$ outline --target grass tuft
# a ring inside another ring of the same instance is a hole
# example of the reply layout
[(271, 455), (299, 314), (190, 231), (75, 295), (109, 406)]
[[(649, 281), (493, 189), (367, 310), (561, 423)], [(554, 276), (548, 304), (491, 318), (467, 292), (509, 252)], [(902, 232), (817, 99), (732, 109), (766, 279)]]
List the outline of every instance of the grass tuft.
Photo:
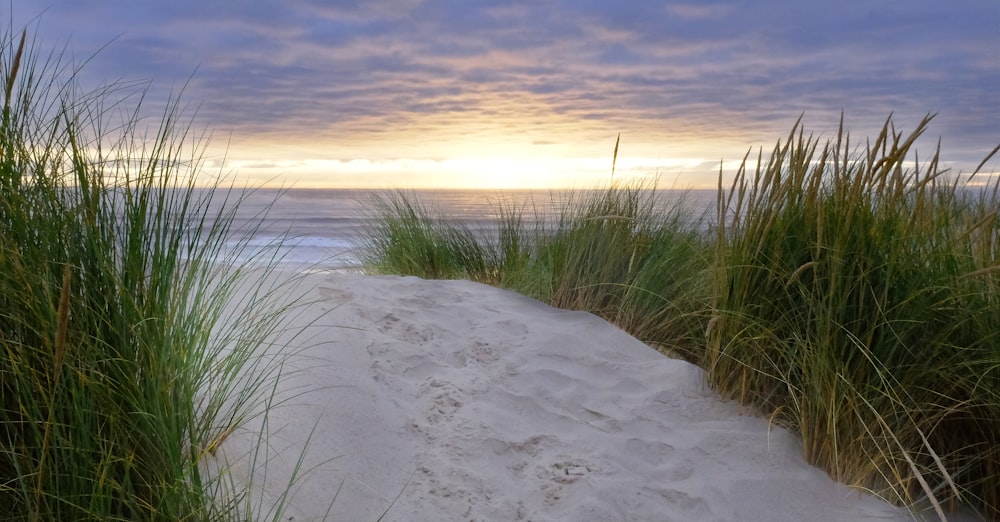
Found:
[(720, 188), (714, 310), (716, 321), (705, 353), (709, 380), (723, 395), (756, 405), (802, 434), (805, 458), (843, 482), (864, 488), (902, 504), (929, 502), (936, 509), (967, 501), (1000, 516), (1000, 424), (998, 364), (1000, 333), (996, 266), (1000, 258), (996, 190), (966, 188), (962, 179), (939, 168), (938, 151), (925, 165), (906, 166), (913, 144), (932, 119), (927, 117), (908, 135), (896, 131), (889, 119), (874, 142), (859, 152), (852, 148), (842, 123), (835, 140), (824, 143), (804, 135), (800, 124), (752, 171), (745, 160), (729, 190)]
[(697, 360), (701, 353), (695, 348), (704, 332), (704, 309), (708, 304), (707, 261), (711, 255), (701, 219), (691, 219), (682, 202), (672, 203), (662, 200), (654, 185), (639, 183), (578, 192), (547, 202), (500, 200), (495, 204), (499, 227), (488, 235), (436, 214), (413, 195), (399, 192), (373, 197), (374, 225), (369, 231), (366, 264), (372, 272), (414, 275), (426, 278), (466, 278), (511, 289), (563, 308), (590, 311), (615, 323), (631, 333), (674, 354)]
[[(119, 84), (91, 93), (78, 92), (69, 65), (53, 54), (45, 62), (25, 46), (26, 31), (18, 38), (6, 33), (0, 41), (0, 85), (5, 86), (3, 112), (0, 116), (0, 478), (0, 513), (17, 520), (211, 520), (252, 518), (254, 511), (243, 508), (245, 492), (228, 486), (223, 474), (204, 472), (211, 448), (256, 410), (268, 394), (267, 383), (277, 378), (281, 361), (260, 359), (258, 351), (278, 328), (282, 311), (261, 297), (234, 311), (229, 304), (244, 270), (222, 257), (239, 196), (223, 190), (196, 190), (201, 142), (181, 121), (176, 100), (169, 103), (152, 141), (146, 141), (139, 120), (144, 93)], [(132, 113), (124, 110), (126, 102), (136, 105)], [(111, 134), (108, 121), (117, 122)]]

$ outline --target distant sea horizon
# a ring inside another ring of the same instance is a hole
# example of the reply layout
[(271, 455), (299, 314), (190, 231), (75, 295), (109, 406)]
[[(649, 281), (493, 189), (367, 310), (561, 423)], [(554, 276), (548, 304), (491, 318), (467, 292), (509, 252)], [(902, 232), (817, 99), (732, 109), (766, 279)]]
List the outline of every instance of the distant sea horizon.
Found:
[[(404, 190), (380, 189), (295, 188), (289, 189), (262, 188), (245, 191), (232, 227), (229, 248), (234, 248), (242, 241), (247, 248), (236, 256), (236, 262), (267, 263), (273, 258), (283, 267), (313, 271), (360, 271), (362, 267), (361, 251), (366, 232), (373, 223), (375, 197), (400, 192), (413, 197), (434, 215), (462, 225), (488, 236), (497, 230), (500, 204), (513, 204), (525, 209), (525, 218), (554, 216), (559, 204), (572, 196), (579, 197), (591, 191), (575, 189), (408, 189)], [(716, 193), (715, 189), (657, 189), (657, 198), (665, 208), (681, 200), (693, 216), (706, 211), (714, 211)], [(240, 193), (238, 188), (230, 197), (230, 204), (235, 202)]]

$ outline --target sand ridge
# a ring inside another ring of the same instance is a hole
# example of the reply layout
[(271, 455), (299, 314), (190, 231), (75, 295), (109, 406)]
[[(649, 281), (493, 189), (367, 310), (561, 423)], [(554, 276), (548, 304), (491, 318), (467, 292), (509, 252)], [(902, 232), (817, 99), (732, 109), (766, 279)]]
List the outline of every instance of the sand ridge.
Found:
[[(911, 513), (835, 482), (803, 461), (796, 436), (716, 396), (706, 385), (699, 367), (666, 357), (590, 313), (559, 310), (514, 293), (466, 281), (427, 281), (410, 277), (310, 274), (303, 283), (304, 299), (312, 302), (294, 321), (311, 324), (297, 341), (304, 347), (287, 363), (291, 372), (281, 385), (291, 390), (309, 390), (270, 412), (267, 486), (260, 492), (269, 503), (279, 494), (311, 435), (302, 466), (308, 471), (298, 480), (284, 520), (375, 520), (387, 509), (385, 521), (607, 521), (803, 521), (911, 520)], [(245, 430), (226, 441), (227, 459), (247, 450), (252, 430)]]

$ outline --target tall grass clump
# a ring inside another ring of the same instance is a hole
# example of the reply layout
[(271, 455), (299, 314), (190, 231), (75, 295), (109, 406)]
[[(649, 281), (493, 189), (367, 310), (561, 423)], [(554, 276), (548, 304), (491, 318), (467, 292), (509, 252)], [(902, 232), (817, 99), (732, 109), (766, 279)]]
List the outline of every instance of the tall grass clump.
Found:
[(766, 159), (760, 154), (754, 166), (745, 159), (730, 187), (723, 187), (720, 175), (713, 311), (704, 363), (710, 382), (722, 395), (752, 404), (801, 433), (805, 457), (841, 482), (865, 488), (897, 503), (930, 505), (941, 514), (956, 502), (968, 502), (1000, 517), (1000, 237), (996, 180), (977, 190), (940, 167), (938, 153), (918, 164), (912, 145), (930, 123), (927, 117), (909, 134), (899, 133), (888, 119), (877, 138), (858, 149), (841, 126), (835, 138), (824, 143), (804, 133), (799, 123)]
[(431, 279), (466, 278), (479, 281), (490, 281), (496, 276), (497, 262), (495, 251), (478, 239), (473, 231), (462, 225), (437, 216), (413, 195), (399, 191), (386, 194), (372, 194), (371, 209), (374, 213), (373, 224), (367, 232), (368, 244), (364, 252), (365, 262), (374, 272), (406, 274)]
[(499, 216), (495, 235), (477, 234), (459, 223), (435, 215), (412, 195), (401, 193), (375, 199), (375, 226), (369, 231), (368, 266), (379, 272), (397, 273), (430, 278), (466, 278), (505, 287), (559, 307), (593, 312), (649, 343), (695, 360), (700, 356), (696, 346), (704, 331), (704, 311), (708, 306), (710, 250), (701, 223), (681, 204), (664, 203), (654, 185), (640, 182), (572, 193), (567, 197), (549, 202), (555, 214), (541, 213), (535, 202), (518, 202), (511, 199), (497, 201), (495, 215)]
[[(0, 87), (3, 97), (0, 145), (0, 514), (15, 520), (217, 520), (247, 518), (245, 498), (218, 474), (205, 473), (206, 461), (266, 393), (267, 377), (277, 376), (278, 366), (254, 359), (255, 350), (275, 329), (280, 311), (267, 308), (264, 294), (252, 295), (231, 325), (219, 324), (240, 271), (219, 263), (235, 204), (213, 200), (216, 192), (195, 190), (200, 142), (178, 119), (179, 107), (171, 102), (157, 128), (149, 136), (140, 125), (141, 92), (121, 83), (83, 94), (75, 84), (75, 68), (57, 55), (41, 56), (31, 51), (23, 33), (6, 33), (0, 43)], [(137, 100), (133, 112), (125, 111), (127, 100)]]
[(506, 271), (502, 280), (505, 286), (558, 307), (594, 313), (650, 344), (696, 360), (698, 351), (692, 342), (705, 330), (699, 312), (705, 308), (708, 289), (706, 284), (709, 255), (700, 219), (691, 219), (692, 209), (686, 208), (683, 201), (665, 202), (654, 185), (641, 181), (574, 193), (559, 203), (558, 216), (551, 222), (542, 221), (527, 258)]

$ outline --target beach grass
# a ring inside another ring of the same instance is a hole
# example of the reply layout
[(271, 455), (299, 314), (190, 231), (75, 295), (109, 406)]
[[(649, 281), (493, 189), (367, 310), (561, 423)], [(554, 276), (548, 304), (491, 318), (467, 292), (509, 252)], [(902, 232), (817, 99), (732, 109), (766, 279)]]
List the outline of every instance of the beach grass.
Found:
[(696, 359), (697, 351), (691, 343), (703, 333), (698, 312), (705, 307), (708, 287), (704, 284), (707, 262), (711, 255), (705, 246), (703, 217), (684, 205), (684, 199), (663, 201), (653, 183), (640, 181), (574, 193), (558, 203), (557, 218), (550, 224), (543, 218), (533, 219), (538, 224), (532, 232), (517, 234), (532, 238), (531, 247), (521, 247), (519, 262), (510, 264), (500, 280), (502, 285), (561, 308), (589, 311), (618, 325), (630, 333), (673, 354)]
[(87, 93), (77, 88), (76, 67), (61, 56), (36, 54), (25, 32), (7, 32), (0, 43), (0, 85), (4, 97), (0, 130), (0, 478), (0, 514), (13, 520), (238, 520), (259, 519), (243, 486), (225, 476), (226, 463), (210, 463), (223, 440), (275, 396), (271, 387), (281, 372), (281, 357), (260, 358), (260, 350), (280, 327), (283, 307), (272, 305), (271, 287), (250, 293), (236, 309), (230, 303), (242, 273), (224, 248), (241, 194), (219, 186), (212, 190), (195, 189), (203, 142), (181, 118), (178, 100), (170, 101), (152, 132), (141, 124), (144, 91), (133, 84), (112, 84)]
[(460, 224), (437, 218), (423, 203), (401, 191), (384, 194), (374, 194), (371, 203), (374, 217), (365, 237), (371, 242), (366, 249), (366, 263), (377, 271), (410, 274), (430, 279), (465, 278), (482, 281), (493, 280), (499, 268), (496, 250), (478, 240), (472, 231)]
[(715, 220), (692, 220), (690, 208), (658, 204), (655, 184), (619, 184), (566, 199), (554, 216), (534, 216), (525, 208), (498, 201), (499, 229), (494, 237), (478, 234), (424, 206), (415, 195), (398, 192), (376, 210), (377, 226), (370, 230), (366, 261), (371, 271), (432, 277), (467, 278), (510, 288), (556, 306), (593, 312), (660, 350), (703, 366), (710, 384), (723, 396), (741, 401), (802, 435), (804, 457), (839, 481), (869, 491), (892, 502), (945, 513), (963, 503), (994, 517), (1000, 516), (1000, 222), (999, 177), (954, 174), (941, 167), (938, 152), (919, 164), (912, 145), (930, 124), (930, 116), (909, 133), (898, 132), (889, 118), (875, 139), (856, 147), (842, 123), (835, 137), (825, 142), (804, 134), (800, 121), (769, 155), (747, 156), (730, 184), (719, 181)]
[(704, 364), (710, 381), (722, 395), (756, 405), (801, 434), (805, 458), (840, 481), (867, 489), (901, 504), (929, 503), (940, 512), (958, 502), (968, 502), (1000, 516), (1000, 293), (1000, 224), (996, 177), (982, 188), (967, 185), (978, 178), (953, 175), (940, 168), (937, 150), (925, 163), (907, 166), (913, 142), (927, 129), (927, 117), (908, 135), (897, 131), (888, 120), (878, 136), (861, 149), (853, 147), (842, 123), (836, 138), (824, 143), (804, 135), (800, 124), (765, 158), (759, 156), (753, 167), (745, 160), (730, 187), (720, 185), (713, 318)]
[(405, 191), (373, 195), (374, 224), (367, 231), (364, 262), (370, 272), (414, 275), (426, 278), (463, 278), (507, 288), (562, 308), (589, 311), (616, 323), (634, 335), (677, 355), (697, 360), (701, 353), (694, 347), (703, 335), (704, 311), (709, 299), (708, 262), (712, 255), (702, 219), (689, 219), (692, 211), (679, 202), (660, 201), (654, 185), (642, 182), (576, 192), (538, 205), (501, 196), (495, 203), (499, 226), (489, 236), (449, 219)]

